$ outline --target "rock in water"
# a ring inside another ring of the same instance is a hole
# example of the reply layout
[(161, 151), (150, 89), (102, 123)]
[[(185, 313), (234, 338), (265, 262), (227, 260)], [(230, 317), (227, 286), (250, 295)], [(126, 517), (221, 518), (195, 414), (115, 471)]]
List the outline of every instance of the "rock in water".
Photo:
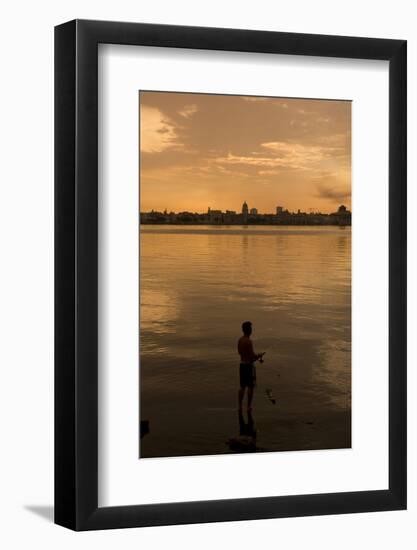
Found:
[(273, 396), (272, 389), (268, 388), (266, 390), (266, 394), (271, 403), (275, 405), (276, 404), (276, 400)]

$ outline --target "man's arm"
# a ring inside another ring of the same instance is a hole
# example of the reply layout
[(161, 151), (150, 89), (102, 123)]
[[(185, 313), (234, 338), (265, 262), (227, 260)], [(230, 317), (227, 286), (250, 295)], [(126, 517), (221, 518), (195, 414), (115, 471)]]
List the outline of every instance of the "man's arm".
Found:
[(252, 361), (256, 361), (262, 358), (265, 353), (265, 352), (258, 354), (255, 353), (253, 348), (253, 344), (251, 340), (250, 341), (250, 353), (252, 357)]

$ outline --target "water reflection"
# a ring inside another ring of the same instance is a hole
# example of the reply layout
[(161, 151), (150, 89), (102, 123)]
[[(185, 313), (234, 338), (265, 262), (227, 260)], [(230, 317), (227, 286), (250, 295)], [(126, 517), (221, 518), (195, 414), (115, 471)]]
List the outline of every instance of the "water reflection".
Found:
[(257, 432), (256, 431), (253, 415), (251, 411), (248, 411), (247, 416), (247, 423), (241, 410), (238, 412), (239, 430), (239, 436), (230, 438), (227, 442), (227, 444), (231, 451), (239, 453), (248, 452), (254, 452), (257, 450), (256, 441)]
[[(316, 228), (231, 227), (147, 226), (141, 230), (141, 265), (140, 398), (141, 418), (152, 418), (152, 430), (141, 442), (140, 457), (230, 453), (225, 442), (235, 430), (236, 409), (235, 396), (238, 383), (238, 360), (236, 345), (242, 320), (250, 319), (253, 323), (255, 347), (267, 351), (265, 364), (258, 369), (260, 388), (255, 394), (254, 404), (258, 427), (257, 448), (275, 450), (350, 447), (350, 432), (347, 426), (350, 418), (351, 304), (351, 228), (326, 227)], [(277, 404), (274, 408), (265, 396), (265, 388), (272, 388)]]

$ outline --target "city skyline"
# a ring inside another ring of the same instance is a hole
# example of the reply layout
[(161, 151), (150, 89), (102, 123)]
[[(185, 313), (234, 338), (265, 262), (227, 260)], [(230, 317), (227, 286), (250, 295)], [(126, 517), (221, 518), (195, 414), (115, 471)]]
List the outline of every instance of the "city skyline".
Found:
[(333, 213), (341, 203), (351, 207), (351, 103), (347, 101), (317, 100), (157, 92), (140, 92), (140, 177), (141, 211), (174, 211), (205, 212), (208, 204), (214, 210), (238, 210), (241, 204), (240, 197), (245, 196), (250, 208), (257, 208), (258, 212), (269, 212), (279, 204), (283, 204), (291, 211)]
[(317, 225), (351, 225), (351, 211), (344, 205), (340, 205), (336, 211), (331, 213), (313, 212), (303, 212), (299, 209), (295, 212), (290, 212), (282, 206), (276, 206), (275, 213), (267, 212), (258, 212), (257, 208), (249, 208), (245, 200), (240, 211), (234, 210), (211, 209), (209, 206), (205, 212), (197, 212), (181, 211), (177, 212), (164, 210), (160, 211), (140, 212), (140, 224), (173, 224), (178, 225), (189, 224), (230, 225)]
[(146, 210), (141, 208), (140, 213), (158, 212), (165, 213), (172, 213), (176, 214), (183, 213), (188, 213), (203, 214), (212, 212), (233, 213), (237, 214), (242, 213), (245, 205), (249, 215), (276, 215), (280, 212), (293, 214), (300, 213), (330, 214), (335, 212), (338, 208), (343, 207), (347, 208), (346, 205), (340, 205), (332, 212), (324, 212), (310, 208), (308, 211), (298, 208), (294, 210), (290, 210), (284, 206), (276, 204), (272, 209), (273, 210), (262, 211), (255, 206), (249, 205), (245, 199), (239, 208), (230, 209), (214, 208), (208, 206), (201, 211), (193, 210), (188, 210), (180, 208), (176, 211), (165, 208)]

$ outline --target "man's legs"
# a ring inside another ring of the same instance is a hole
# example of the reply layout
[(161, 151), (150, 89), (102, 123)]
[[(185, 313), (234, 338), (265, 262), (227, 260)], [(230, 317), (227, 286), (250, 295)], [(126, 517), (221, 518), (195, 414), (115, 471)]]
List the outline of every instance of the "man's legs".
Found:
[(251, 410), (252, 408), (252, 401), (253, 397), (254, 387), (252, 386), (253, 387), (248, 387), (248, 410)]
[(242, 410), (243, 399), (244, 397), (245, 389), (244, 387), (240, 387), (238, 394), (239, 411), (240, 410)]

